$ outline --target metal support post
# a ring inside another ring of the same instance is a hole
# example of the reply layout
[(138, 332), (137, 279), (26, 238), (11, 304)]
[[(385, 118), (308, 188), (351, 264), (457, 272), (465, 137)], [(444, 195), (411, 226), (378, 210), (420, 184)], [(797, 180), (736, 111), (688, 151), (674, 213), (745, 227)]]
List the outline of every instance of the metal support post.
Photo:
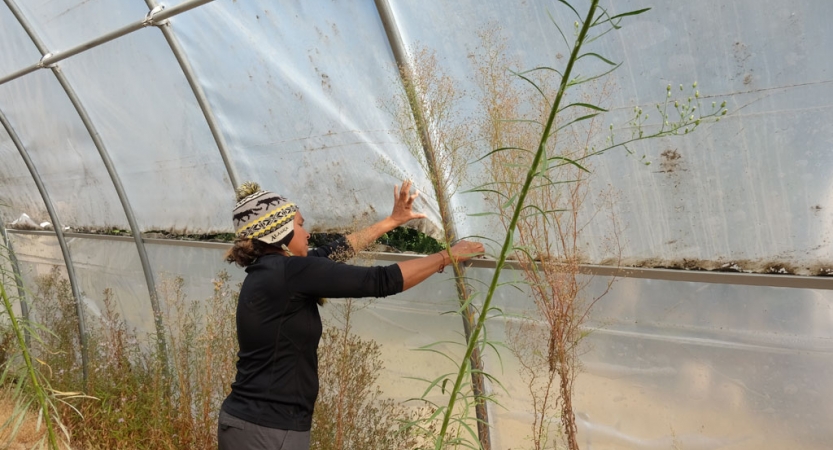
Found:
[[(482, 357), (479, 350), (476, 346), (470, 358), (471, 367), (472, 387), (475, 397), (475, 407), (480, 445), (483, 450), (490, 450), (490, 425), (486, 400), (486, 389)], [(393, 14), (387, 0), (374, 0), (401, 76), (406, 87), (412, 74), (404, 45)], [(436, 162), (436, 149), (429, 134), (425, 119), (425, 111), (409, 97), (411, 110), (417, 126), (431, 177), (440, 181), (441, 174)], [(467, 305), (462, 315), (465, 337), (469, 341), (476, 319), (476, 311), (469, 301), (470, 294), (465, 283), (465, 266), (454, 264), (454, 273), (460, 305)], [(437, 200), (440, 211), (445, 241), (450, 243), (457, 238), (457, 227), (448, 204), (449, 198), (440, 183), (434, 183)]]

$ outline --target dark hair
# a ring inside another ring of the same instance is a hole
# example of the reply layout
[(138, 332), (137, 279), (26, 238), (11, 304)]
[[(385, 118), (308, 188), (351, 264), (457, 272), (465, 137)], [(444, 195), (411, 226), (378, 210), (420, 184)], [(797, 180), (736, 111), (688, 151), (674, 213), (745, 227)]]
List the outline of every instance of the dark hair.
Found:
[(226, 252), (224, 260), (229, 263), (234, 263), (241, 267), (247, 267), (255, 262), (257, 259), (265, 254), (273, 252), (273, 249), (281, 249), (282, 245), (288, 245), (294, 235), (294, 229), (282, 240), (273, 244), (269, 244), (255, 239), (243, 238), (239, 238), (234, 241), (233, 247)]

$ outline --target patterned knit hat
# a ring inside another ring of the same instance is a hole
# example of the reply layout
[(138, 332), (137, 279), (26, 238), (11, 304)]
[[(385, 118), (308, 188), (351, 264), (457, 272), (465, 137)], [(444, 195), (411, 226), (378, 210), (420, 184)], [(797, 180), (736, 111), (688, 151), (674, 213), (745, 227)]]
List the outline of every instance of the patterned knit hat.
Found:
[(279, 242), (291, 233), (294, 229), (294, 217), (298, 209), (296, 205), (285, 198), (271, 192), (260, 189), (258, 183), (248, 182), (240, 186), (236, 191), (238, 201), (233, 211), (233, 221), (237, 238), (256, 239), (271, 244)]

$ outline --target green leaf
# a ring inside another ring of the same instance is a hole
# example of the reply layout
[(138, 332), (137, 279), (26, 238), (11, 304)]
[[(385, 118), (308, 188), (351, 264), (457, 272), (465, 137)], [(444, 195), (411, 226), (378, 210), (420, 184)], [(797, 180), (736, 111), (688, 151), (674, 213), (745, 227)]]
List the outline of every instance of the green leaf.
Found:
[(532, 153), (534, 153), (529, 150), (519, 147), (500, 147), (502, 148), (495, 149), (490, 151), (481, 157), (475, 160), (475, 162), (478, 162), (496, 153), (505, 151), (510, 150), (517, 150), (525, 152), (532, 154)]
[(481, 213), (467, 213), (466, 216), (469, 217), (475, 217), (494, 216), (499, 216), (499, 214), (494, 212), (483, 212)]
[(557, 0), (561, 3), (565, 5), (573, 11), (578, 19), (581, 20), (583, 20), (581, 16), (573, 6), (565, 0)]
[(586, 38), (584, 44), (587, 45), (595, 41), (604, 36), (615, 29), (614, 27), (611, 27), (606, 30), (594, 36)]
[[(502, 371), (504, 370), (504, 366), (503, 362), (502, 357), (496, 346), (496, 345), (489, 341), (488, 340), (485, 344), (492, 348), (493, 352), (494, 351), (498, 358), (501, 370)], [(505, 387), (503, 391), (506, 391)]]
[(474, 296), (470, 295), (460, 306), (457, 311), (458, 314), (463, 314), (464, 311), (466, 311), (471, 303)]
[(440, 341), (436, 341), (414, 349), (416, 351), (429, 349), (436, 346), (449, 344), (452, 345), (458, 345), (462, 346), (465, 345), (461, 343), (456, 341), (448, 340), (444, 340)]
[(566, 36), (561, 28), (552, 16), (548, 10), (547, 13), (552, 23), (553, 23), (560, 34), (567, 48), (571, 47), (569, 42), (566, 37)]
[(507, 196), (503, 193), (499, 191), (492, 189), (483, 189), (475, 188), (477, 189), (473, 189), (465, 191), (464, 193), (473, 193), (477, 192), (486, 193), (491, 193), (496, 194), (501, 197), (503, 198), (507, 198)]
[[(456, 375), (456, 373), (448, 373), (440, 375), (431, 382), (422, 395), (421, 398), (425, 398), (433, 389), (438, 384), (443, 380), (448, 378), (450, 376)], [(404, 378), (409, 378), (408, 376)], [(410, 378), (413, 379), (415, 378)]]
[(609, 22), (613, 28), (617, 29), (621, 29), (620, 23), (623, 18), (629, 16), (633, 16), (641, 14), (650, 10), (652, 8), (644, 8), (639, 10), (635, 10), (612, 16), (610, 16), (606, 11), (598, 18), (600, 19), (605, 16), (609, 18), (600, 22), (598, 20), (594, 22), (593, 26), (601, 25)]
[(504, 203), (501, 207), (503, 209), (504, 209), (512, 205), (518, 197), (518, 194), (516, 193)]
[(575, 160), (569, 158), (558, 156), (550, 158), (552, 160), (560, 160), (567, 164), (572, 165), (576, 167), (585, 172), (590, 172), (588, 169), (581, 165)]
[(581, 107), (602, 112), (608, 112), (608, 110), (599, 106), (587, 103), (579, 102), (575, 102), (577, 103), (572, 103), (560, 109), (559, 112), (561, 112), (569, 108), (574, 107)]
[(583, 79), (576, 79), (568, 83), (569, 86), (573, 86), (578, 85), (592, 81), (605, 76), (611, 73), (621, 66), (621, 62), (607, 71), (598, 75), (589, 78)]
[(549, 169), (549, 161), (551, 161), (547, 158), (545, 157), (541, 159), (541, 160), (539, 168), (535, 175), (537, 177), (543, 176), (542, 175), (542, 173), (545, 177)]
[(589, 52), (591, 53), (586, 53), (579, 56), (577, 59), (578, 60), (585, 57), (586, 56), (590, 56), (595, 57), (610, 65), (616, 66), (615, 65), (617, 64), (612, 61), (606, 58), (605, 58), (598, 54), (593, 52)]
[(519, 73), (523, 75), (524, 75), (538, 71), (544, 70), (546, 71), (550, 71), (554, 72), (560, 76), (563, 77), (562, 72), (556, 69), (546, 66), (539, 66), (532, 69), (530, 69), (523, 71), (517, 72)]
[(501, 119), (497, 122), (504, 123), (525, 123), (534, 124), (543, 127), (543, 124), (542, 124), (536, 120), (530, 119)]
[(549, 135), (551, 136), (555, 134), (565, 128), (569, 126), (578, 122), (586, 120), (597, 116), (601, 114), (599, 113), (592, 113), (594, 114), (585, 115), (570, 121), (565, 124), (560, 126), (553, 132)]
[[(463, 421), (459, 421), (460, 426), (467, 430), (469, 434), (474, 440), (479, 442), (478, 436), (476, 432), (469, 425), (469, 424)], [(476, 449), (481, 448), (478, 446), (476, 447), (467, 445), (469, 448)]]
[(550, 102), (548, 98), (541, 88), (533, 81), (527, 77), (515, 71), (511, 70), (509, 70), (511, 73), (515, 75), (524, 80), (533, 86), (545, 100), (548, 104)]
[(638, 10), (634, 10), (624, 13), (616, 15), (611, 17), (610, 20), (614, 20), (616, 19), (625, 17), (638, 15), (646, 12), (650, 10), (651, 8), (649, 7), (647, 8), (640, 9)]

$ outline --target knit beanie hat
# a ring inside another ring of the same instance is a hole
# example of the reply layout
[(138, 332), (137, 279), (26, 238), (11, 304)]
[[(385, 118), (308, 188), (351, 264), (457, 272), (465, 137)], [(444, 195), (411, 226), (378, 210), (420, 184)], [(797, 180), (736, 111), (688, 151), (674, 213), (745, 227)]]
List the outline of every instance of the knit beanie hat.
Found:
[(259, 184), (252, 182), (246, 182), (236, 190), (238, 201), (233, 211), (233, 221), (237, 238), (246, 239), (256, 239), (269, 244), (273, 244), (282, 240), (294, 230), (294, 217), (298, 209), (296, 205), (285, 198), (271, 192), (260, 189)]

